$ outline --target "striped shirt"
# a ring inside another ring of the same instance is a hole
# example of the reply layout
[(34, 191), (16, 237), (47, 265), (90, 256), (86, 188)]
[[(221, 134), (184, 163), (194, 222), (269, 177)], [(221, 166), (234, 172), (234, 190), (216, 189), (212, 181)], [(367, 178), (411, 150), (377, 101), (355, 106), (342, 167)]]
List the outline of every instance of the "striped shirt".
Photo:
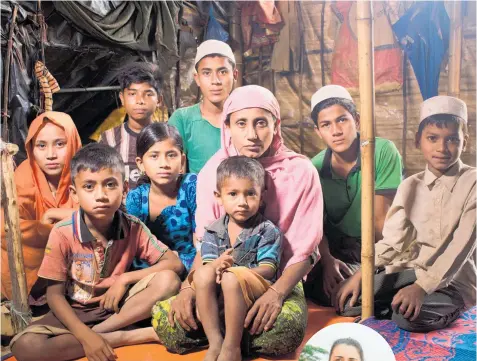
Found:
[[(248, 228), (244, 228), (238, 237), (233, 247), (234, 266), (243, 266), (249, 268), (266, 265), (271, 267), (276, 271), (280, 263), (282, 236), (280, 229), (260, 214), (256, 214), (252, 227)], [(228, 230), (229, 215), (225, 215), (217, 220), (210, 226), (206, 227), (206, 231), (201, 243), (201, 256), (204, 264), (211, 262), (216, 259), (231, 246)], [(275, 282), (276, 276), (270, 281)]]
[(119, 126), (105, 131), (101, 135), (99, 142), (110, 146), (120, 153), (125, 165), (126, 178), (129, 184), (129, 189), (133, 189), (137, 186), (137, 182), (140, 176), (140, 171), (137, 166), (136, 161), (136, 153), (137, 155), (136, 146), (137, 138), (139, 134), (132, 131), (129, 127), (127, 122), (125, 122)]

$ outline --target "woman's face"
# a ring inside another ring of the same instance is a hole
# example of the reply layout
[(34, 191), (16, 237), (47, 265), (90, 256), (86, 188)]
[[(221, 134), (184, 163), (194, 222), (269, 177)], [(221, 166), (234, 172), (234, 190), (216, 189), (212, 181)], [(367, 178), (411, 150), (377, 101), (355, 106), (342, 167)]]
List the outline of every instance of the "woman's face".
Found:
[(45, 174), (48, 179), (54, 179), (60, 177), (64, 167), (68, 153), (67, 148), (67, 138), (64, 129), (48, 121), (32, 140), (33, 154), (36, 162), (40, 168)]
[(362, 360), (361, 359), (360, 354), (357, 348), (351, 345), (344, 344), (340, 344), (336, 346), (335, 346), (330, 356), (329, 361), (364, 361)]
[(233, 144), (240, 154), (252, 158), (260, 158), (268, 150), (272, 142), (274, 134), (276, 133), (275, 122), (271, 113), (266, 110), (259, 108), (249, 108), (240, 110), (231, 114), (229, 124), (226, 126), (229, 127)]

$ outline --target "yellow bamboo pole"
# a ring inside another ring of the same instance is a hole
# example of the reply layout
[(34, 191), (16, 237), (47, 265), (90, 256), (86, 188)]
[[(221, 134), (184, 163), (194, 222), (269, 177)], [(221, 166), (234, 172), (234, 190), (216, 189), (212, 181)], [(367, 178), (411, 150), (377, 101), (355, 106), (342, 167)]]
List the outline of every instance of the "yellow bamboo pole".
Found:
[(462, 1), (450, 1), (450, 32), (449, 55), (448, 91), (448, 95), (456, 97), (459, 97), (460, 91), (461, 65), (462, 43)]
[(375, 142), (374, 119), (374, 106), (375, 102), (374, 91), (374, 51), (372, 2), (361, 0), (357, 2), (357, 26), (359, 69), (359, 85), (361, 108), (361, 164), (362, 182), (361, 186), (362, 202), (361, 207), (362, 215), (361, 219), (362, 249), (361, 253), (362, 271), (362, 318), (366, 319), (374, 315), (374, 244), (375, 240), (374, 231), (374, 187), (375, 169), (374, 162)]
[(12, 144), (4, 143), (0, 138), (1, 164), (1, 193), (2, 197), (1, 202), (4, 212), (4, 218), (6, 234), (7, 247), (10, 275), (12, 283), (12, 303), (10, 309), (13, 331), (17, 333), (23, 330), (31, 321), (31, 313), (29, 307), (27, 285), (25, 274), (21, 241), (20, 224), (18, 208), (16, 186), (14, 181), (13, 156), (18, 150), (18, 146)]

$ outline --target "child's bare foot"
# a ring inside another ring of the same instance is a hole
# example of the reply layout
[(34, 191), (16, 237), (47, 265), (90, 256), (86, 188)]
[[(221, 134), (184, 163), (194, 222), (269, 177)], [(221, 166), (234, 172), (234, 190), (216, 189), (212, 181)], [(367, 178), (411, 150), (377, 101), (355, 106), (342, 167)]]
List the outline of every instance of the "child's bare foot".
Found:
[(217, 359), (221, 351), (222, 346), (222, 342), (219, 342), (215, 343), (209, 343), (209, 348), (204, 359), (204, 361), (217, 361)]
[(217, 360), (218, 361), (242, 361), (242, 358), (240, 345), (231, 347), (232, 346), (227, 346), (224, 344), (222, 348), (219, 356)]

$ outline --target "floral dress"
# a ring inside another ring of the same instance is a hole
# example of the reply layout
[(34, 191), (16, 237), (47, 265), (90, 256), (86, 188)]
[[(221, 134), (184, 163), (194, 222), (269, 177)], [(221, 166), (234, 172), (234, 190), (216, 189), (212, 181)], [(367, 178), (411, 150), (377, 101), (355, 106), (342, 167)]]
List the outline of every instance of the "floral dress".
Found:
[[(160, 241), (167, 245), (171, 250), (177, 252), (188, 273), (189, 272), (196, 254), (196, 250), (193, 243), (193, 234), (195, 230), (196, 193), (197, 177), (195, 174), (185, 174), (180, 181), (180, 186), (178, 191), (176, 205), (166, 207), (155, 220), (150, 220), (149, 213), (149, 195), (151, 186), (149, 183), (140, 185), (128, 193), (126, 201), (126, 208), (128, 213), (140, 219)], [(135, 261), (134, 266), (137, 268), (143, 268), (149, 265)]]

